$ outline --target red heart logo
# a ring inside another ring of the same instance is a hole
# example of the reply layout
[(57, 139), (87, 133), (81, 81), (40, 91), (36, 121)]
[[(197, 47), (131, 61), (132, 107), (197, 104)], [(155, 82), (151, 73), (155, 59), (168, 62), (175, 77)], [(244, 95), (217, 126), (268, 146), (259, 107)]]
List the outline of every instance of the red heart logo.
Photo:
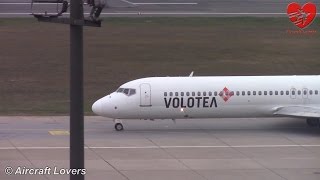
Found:
[(298, 3), (294, 2), (293, 2), (289, 4), (287, 8), (287, 14), (289, 17), (290, 21), (291, 21), (298, 27), (302, 29), (303, 28), (307, 27), (314, 19), (316, 15), (316, 5), (310, 2), (309, 2), (305, 4), (301, 7)]

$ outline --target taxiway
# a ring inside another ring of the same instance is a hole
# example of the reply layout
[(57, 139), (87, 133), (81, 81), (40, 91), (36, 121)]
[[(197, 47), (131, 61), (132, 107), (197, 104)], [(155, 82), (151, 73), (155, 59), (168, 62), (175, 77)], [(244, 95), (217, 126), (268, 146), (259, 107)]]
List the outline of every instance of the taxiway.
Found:
[[(151, 121), (139, 120), (124, 121), (125, 130), (121, 132), (114, 131), (113, 122), (109, 119), (94, 116), (85, 118), (85, 166), (87, 170), (86, 179), (111, 179), (115, 180), (130, 179), (135, 180), (146, 179), (150, 180), (163, 179), (172, 179), (176, 180), (183, 179), (195, 180), (210, 179), (220, 179), (237, 180), (241, 179), (296, 180), (318, 180), (320, 176), (320, 130), (306, 127), (304, 120), (287, 118), (229, 119), (177, 120), (176, 124), (168, 120)], [(69, 168), (69, 120), (66, 116), (52, 117), (15, 116), (17, 117), (0, 117), (0, 179), (68, 179), (68, 175), (5, 175), (4, 170), (8, 165), (15, 169), (22, 166), (32, 168), (42, 168), (46, 167)]]

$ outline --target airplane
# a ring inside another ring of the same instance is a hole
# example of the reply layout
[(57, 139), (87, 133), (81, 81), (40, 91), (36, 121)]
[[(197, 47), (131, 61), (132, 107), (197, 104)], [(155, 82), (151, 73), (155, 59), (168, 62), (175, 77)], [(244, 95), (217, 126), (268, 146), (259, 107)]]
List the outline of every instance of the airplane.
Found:
[(134, 80), (121, 85), (116, 91), (97, 100), (92, 106), (92, 110), (97, 115), (114, 119), (116, 132), (124, 130), (122, 120), (127, 119), (142, 119), (146, 120), (165, 119), (173, 119), (214, 118), (235, 118), (280, 117), (286, 116), (290, 117), (305, 118), (308, 126), (315, 127), (320, 127), (320, 90), (320, 75), (264, 76), (193, 76), (193, 71), (190, 76), (180, 77), (151, 77)]

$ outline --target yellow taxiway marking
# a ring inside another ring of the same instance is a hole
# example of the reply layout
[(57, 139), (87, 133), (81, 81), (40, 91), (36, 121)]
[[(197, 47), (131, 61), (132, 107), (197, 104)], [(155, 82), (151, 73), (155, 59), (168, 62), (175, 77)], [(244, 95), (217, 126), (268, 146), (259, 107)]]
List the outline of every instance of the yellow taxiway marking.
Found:
[(70, 132), (66, 130), (52, 130), (48, 131), (50, 133), (48, 134), (55, 135), (70, 135)]

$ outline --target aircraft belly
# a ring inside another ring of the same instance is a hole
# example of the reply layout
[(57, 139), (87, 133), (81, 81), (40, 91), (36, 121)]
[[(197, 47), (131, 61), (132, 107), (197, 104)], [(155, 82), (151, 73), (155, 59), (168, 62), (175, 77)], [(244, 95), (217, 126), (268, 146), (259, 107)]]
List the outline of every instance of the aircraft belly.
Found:
[(192, 116), (196, 118), (227, 118), (246, 117), (263, 117), (272, 115), (272, 113), (267, 111), (267, 109), (263, 109), (263, 108), (250, 105), (246, 105), (248, 106), (228, 106), (215, 109), (208, 109), (194, 110), (190, 110), (190, 116)]
[(218, 108), (167, 108), (159, 106), (155, 106), (151, 108), (149, 112), (144, 114), (145, 116), (144, 117), (148, 119), (176, 119), (199, 118), (225, 118), (248, 117), (268, 117), (273, 115), (270, 107), (262, 106), (256, 107), (258, 106), (250, 105), (244, 105), (242, 106), (226, 106)]

